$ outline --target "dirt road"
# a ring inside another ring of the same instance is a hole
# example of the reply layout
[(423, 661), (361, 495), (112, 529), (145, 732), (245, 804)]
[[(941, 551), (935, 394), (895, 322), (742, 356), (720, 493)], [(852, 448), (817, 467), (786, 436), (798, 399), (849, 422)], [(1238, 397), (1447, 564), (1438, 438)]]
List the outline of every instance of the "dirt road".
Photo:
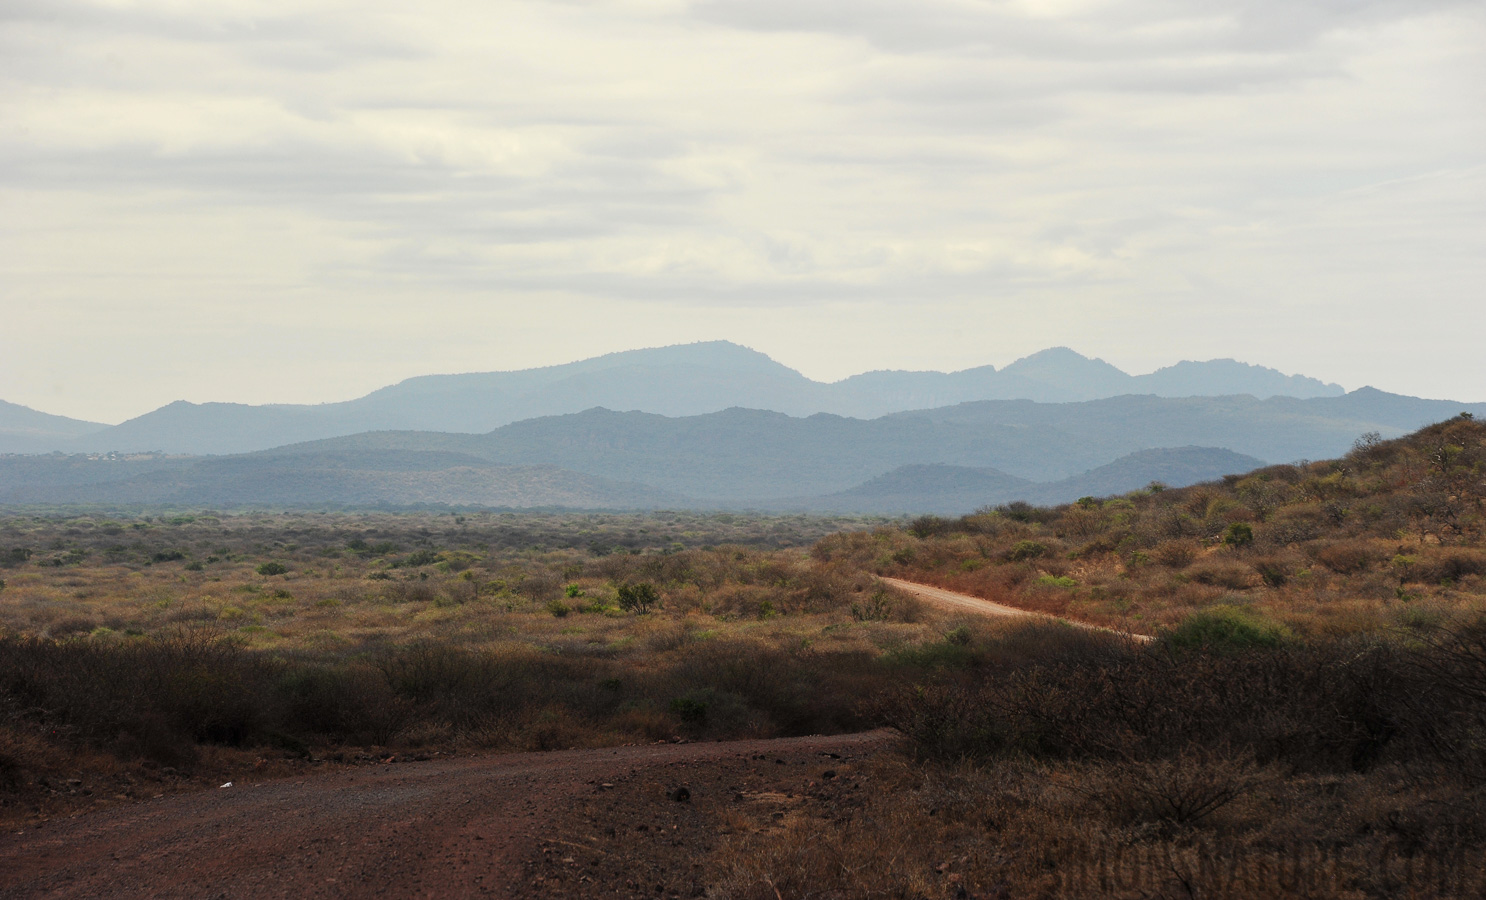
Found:
[(306, 778), (229, 787), (115, 808), (0, 837), (0, 897), (306, 898), (315, 897), (505, 897), (514, 894), (524, 863), (548, 834), (548, 825), (577, 798), (609, 782), (658, 768), (746, 760), (757, 754), (777, 755), (864, 751), (892, 740), (887, 731), (862, 734), (718, 743), (675, 744), (496, 756), (370, 766)]
[(1149, 642), (1153, 640), (1151, 636), (1132, 633), (1021, 609), (940, 588), (895, 578), (882, 577), (883, 582), (937, 606), (989, 616), (1036, 618), (1062, 622), (1078, 627), (1126, 636), (1138, 642)]

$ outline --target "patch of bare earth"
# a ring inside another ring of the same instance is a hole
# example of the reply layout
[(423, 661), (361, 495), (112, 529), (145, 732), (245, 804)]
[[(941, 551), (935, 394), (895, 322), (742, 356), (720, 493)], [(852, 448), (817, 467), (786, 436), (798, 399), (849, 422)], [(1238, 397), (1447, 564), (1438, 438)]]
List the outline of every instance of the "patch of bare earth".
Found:
[(695, 896), (705, 887), (698, 865), (735, 808), (787, 815), (826, 779), (827, 763), (868, 754), (892, 740), (886, 732), (864, 734), (716, 743), (671, 744), (423, 761), (346, 769), (304, 778), (271, 780), (131, 803), (0, 835), (0, 897), (575, 897)]
[(842, 817), (860, 805), (872, 783), (862, 765), (891, 743), (890, 733), (876, 732), (844, 739), (812, 738), (738, 745), (738, 752), (728, 757), (682, 760), (641, 768), (607, 782), (595, 779), (555, 822), (525, 864), (511, 895), (524, 900), (578, 897), (623, 900), (702, 897), (716, 874), (710, 863), (721, 842), (735, 835), (781, 832), (802, 819)]

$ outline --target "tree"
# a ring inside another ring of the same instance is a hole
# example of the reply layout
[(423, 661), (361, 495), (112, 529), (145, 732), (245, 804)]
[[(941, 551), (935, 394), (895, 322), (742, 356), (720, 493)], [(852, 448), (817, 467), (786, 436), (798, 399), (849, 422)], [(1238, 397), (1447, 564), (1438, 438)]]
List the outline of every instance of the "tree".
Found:
[(659, 594), (654, 585), (649, 583), (623, 584), (618, 589), (618, 602), (621, 609), (639, 614), (647, 613), (659, 602)]

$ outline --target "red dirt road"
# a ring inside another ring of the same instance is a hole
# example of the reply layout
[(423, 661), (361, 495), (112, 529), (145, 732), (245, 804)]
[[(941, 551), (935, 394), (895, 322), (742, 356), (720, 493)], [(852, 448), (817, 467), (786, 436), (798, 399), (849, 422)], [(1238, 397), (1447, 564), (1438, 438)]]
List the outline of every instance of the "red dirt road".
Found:
[(1012, 607), (992, 601), (931, 586), (890, 577), (882, 577), (881, 581), (934, 605), (959, 611), (968, 611), (976, 614), (995, 617), (1030, 617), (1062, 622), (1082, 628), (1118, 634), (1140, 642), (1149, 642), (1153, 640), (1151, 636), (1133, 633)]
[(97, 812), (0, 837), (0, 897), (304, 898), (361, 897), (507, 897), (551, 820), (596, 783), (621, 779), (655, 766), (748, 759), (754, 753), (851, 751), (866, 749), (892, 740), (886, 731), (849, 735), (532, 753), (364, 767), (296, 780), (271, 781), (176, 796)]

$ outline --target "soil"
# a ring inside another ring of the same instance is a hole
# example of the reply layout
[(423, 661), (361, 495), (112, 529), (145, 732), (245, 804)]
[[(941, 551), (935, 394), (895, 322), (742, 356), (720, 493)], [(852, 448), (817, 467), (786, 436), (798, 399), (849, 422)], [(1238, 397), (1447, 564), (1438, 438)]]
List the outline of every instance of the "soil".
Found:
[(769, 823), (800, 803), (840, 799), (859, 789), (853, 766), (895, 740), (889, 732), (860, 734), (710, 743), (685, 743), (434, 760), (398, 760), (307, 777), (234, 784), (198, 793), (168, 796), (44, 823), (0, 836), (0, 897), (506, 897), (700, 897), (706, 884), (705, 858), (739, 815)]
[(883, 577), (882, 581), (931, 604), (958, 612), (968, 612), (995, 617), (1021, 617), (1038, 618), (1066, 623), (1077, 627), (1119, 634), (1138, 642), (1149, 642), (1155, 639), (1150, 636), (1122, 631), (1079, 621), (1021, 609), (970, 595), (955, 592), (940, 588), (895, 578)]

